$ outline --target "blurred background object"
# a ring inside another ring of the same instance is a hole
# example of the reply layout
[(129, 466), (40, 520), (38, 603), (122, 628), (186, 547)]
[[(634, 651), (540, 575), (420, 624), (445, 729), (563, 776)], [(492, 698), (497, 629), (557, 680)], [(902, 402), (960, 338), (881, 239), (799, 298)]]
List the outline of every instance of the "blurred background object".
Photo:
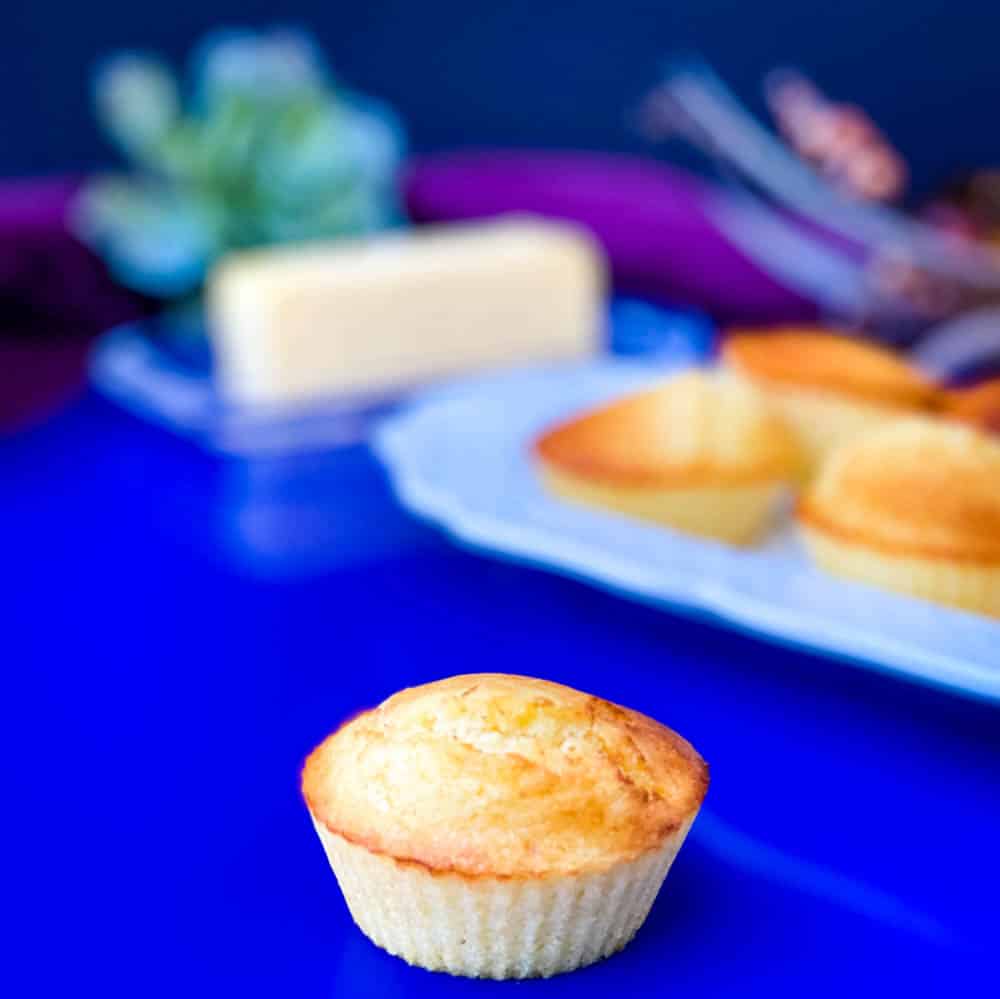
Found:
[(363, 243), (319, 244), (230, 255), (212, 274), (206, 302), (219, 396), (232, 405), (263, 407), (300, 406), (340, 397), (381, 398), (439, 379), (485, 368), (582, 359), (604, 350), (605, 261), (586, 230), (548, 220), (512, 217), (505, 220), (417, 230)]
[(970, 388), (964, 388), (953, 391), (949, 396), (946, 410), (950, 416), (967, 423), (1000, 434), (1000, 376), (985, 380)]
[(369, 233), (397, 221), (395, 177), (403, 148), (402, 129), (394, 114), (385, 106), (337, 87), (315, 42), (304, 32), (277, 28), (267, 32), (224, 30), (207, 35), (195, 48), (188, 77), (181, 84), (157, 57), (125, 52), (107, 59), (97, 70), (94, 89), (97, 117), (104, 131), (133, 166), (133, 174), (100, 176), (86, 183), (73, 212), (75, 229), (107, 262), (112, 273), (126, 286), (168, 301), (197, 293), (210, 266), (228, 251), (256, 246)]
[(876, 201), (892, 201), (902, 198), (906, 191), (908, 172), (905, 163), (868, 115), (860, 107), (834, 103), (821, 93), (810, 80), (794, 70), (777, 70), (768, 75), (765, 88), (769, 107), (783, 136), (799, 154), (838, 187), (855, 196)]
[[(69, 229), (101, 257), (119, 288), (141, 293), (140, 305), (195, 303), (212, 265), (233, 249), (365, 235), (399, 222), (449, 222), (523, 211), (580, 222), (595, 234), (610, 259), (614, 293), (703, 312), (717, 323), (830, 320), (905, 347), (922, 338), (920, 357), (933, 357), (935, 377), (964, 381), (996, 366), (999, 349), (993, 337), (961, 338), (949, 320), (993, 304), (1000, 294), (1000, 268), (990, 247), (996, 216), (989, 164), (1000, 159), (972, 124), (941, 158), (941, 125), (954, 126), (956, 114), (943, 114), (932, 145), (905, 118), (922, 84), (907, 67), (920, 51), (930, 24), (963, 40), (962, 115), (973, 106), (979, 41), (925, 4), (905, 12), (801, 21), (785, 2), (750, 19), (735, 9), (705, 11), (684, 3), (666, 10), (591, 3), (530, 13), (519, 0), (481, 22), (451, 3), (431, 2), (417, 20), (406, 6), (383, 1), (370, 8), (302, 12), (309, 27), (218, 28), (232, 13), (223, 0), (204, 11), (180, 11), (170, 25), (142, 20), (113, 3), (99, 33), (89, 23), (40, 40), (57, 81), (65, 71), (93, 77), (92, 109), (57, 132), (27, 127), (0, 171), (17, 169), (18, 156), (42, 143), (55, 166), (93, 171), (66, 204)], [(698, 46), (725, 72), (718, 76), (699, 59), (672, 60), (645, 106), (664, 113), (637, 130), (631, 110), (654, 83), (663, 54)], [(910, 37), (912, 47), (893, 46), (893, 73), (859, 58), (891, 38)], [(769, 70), (789, 60), (762, 37), (762, 19), (795, 50), (795, 69)], [(128, 162), (128, 172), (103, 173), (110, 149), (98, 145), (101, 135)], [(267, 25), (277, 13), (263, 8), (239, 11), (239, 21)], [(19, 14), (12, 31), (33, 31), (44, 5)], [(933, 96), (941, 108), (956, 109), (957, 93), (936, 82)], [(415, 52), (433, 37), (433, 69), (417, 63)], [(335, 78), (331, 66), (379, 99), (362, 97)], [(417, 155), (404, 165), (404, 119)], [(196, 310), (184, 323), (184, 335), (204, 330)], [(50, 288), (55, 310), (81, 313)], [(906, 103), (885, 87), (910, 82)], [(944, 321), (949, 351), (932, 346)], [(13, 284), (9, 297), (25, 308), (23, 291)], [(739, 32), (717, 30), (722, 13)], [(963, 370), (950, 365), (959, 339)], [(159, 325), (158, 343), (179, 327)], [(29, 89), (28, 107), (46, 91)], [(920, 121), (935, 104), (927, 94)], [(983, 28), (996, 16), (982, 10)]]
[[(161, 58), (126, 51), (103, 59), (93, 84), (97, 122), (134, 167), (130, 174), (93, 175), (68, 202), (67, 220), (74, 233), (100, 254), (118, 284), (162, 303), (195, 303), (211, 268), (228, 253), (248, 248), (365, 235), (402, 220), (401, 202), (414, 223), (448, 223), (524, 211), (584, 224), (608, 255), (615, 293), (703, 311), (718, 323), (780, 323), (825, 319), (904, 346), (923, 336), (919, 357), (933, 357), (932, 375), (954, 381), (997, 365), (997, 337), (963, 338), (948, 324), (947, 343), (961, 339), (962, 372), (936, 344), (940, 321), (992, 304), (1000, 295), (1000, 271), (992, 246), (989, 172), (974, 173), (928, 202), (917, 219), (889, 206), (905, 199), (909, 166), (865, 110), (827, 98), (802, 72), (785, 69), (765, 76), (762, 91), (784, 143), (756, 118), (706, 62), (674, 59), (632, 123), (623, 105), (618, 126), (653, 140), (684, 139), (666, 147), (673, 160), (700, 150), (702, 171), (716, 174), (715, 184), (652, 158), (571, 151), (466, 150), (418, 156), (402, 172), (403, 127), (388, 106), (337, 87), (314, 37), (299, 29), (217, 29), (195, 46), (187, 78), (179, 82)], [(170, 338), (200, 339), (205, 324), (198, 308), (184, 320), (143, 328), (161, 346)], [(150, 351), (131, 343), (129, 364)]]
[[(823, 317), (901, 345), (938, 338), (938, 324), (968, 310), (981, 309), (1000, 300), (1000, 260), (989, 241), (978, 238), (971, 218), (963, 234), (952, 224), (940, 226), (932, 213), (917, 218), (888, 204), (902, 194), (907, 168), (867, 116), (858, 109), (830, 103), (801, 73), (785, 70), (770, 77), (766, 88), (789, 145), (782, 142), (744, 107), (730, 88), (702, 59), (671, 60), (661, 81), (640, 107), (639, 126), (653, 140), (679, 136), (708, 156), (727, 183), (729, 197), (719, 200), (715, 221), (732, 242), (770, 276), (812, 298)], [(978, 361), (984, 365), (994, 364), (1000, 345), (995, 337)], [(932, 374), (949, 381), (957, 372), (939, 368)]]

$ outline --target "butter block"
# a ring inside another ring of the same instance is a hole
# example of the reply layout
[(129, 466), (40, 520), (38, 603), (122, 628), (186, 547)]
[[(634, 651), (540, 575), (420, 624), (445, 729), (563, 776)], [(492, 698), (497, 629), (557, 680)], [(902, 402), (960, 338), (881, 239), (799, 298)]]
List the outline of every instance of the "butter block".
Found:
[(568, 224), (518, 217), (489, 222), (456, 224), (400, 232), (364, 240), (242, 252), (226, 258), (211, 275), (207, 296), (210, 330), (220, 391), (228, 399), (239, 404), (294, 404), (330, 397), (379, 395), (444, 376), (519, 363), (580, 358), (596, 351), (601, 341), (606, 268), (600, 249), (587, 234)]

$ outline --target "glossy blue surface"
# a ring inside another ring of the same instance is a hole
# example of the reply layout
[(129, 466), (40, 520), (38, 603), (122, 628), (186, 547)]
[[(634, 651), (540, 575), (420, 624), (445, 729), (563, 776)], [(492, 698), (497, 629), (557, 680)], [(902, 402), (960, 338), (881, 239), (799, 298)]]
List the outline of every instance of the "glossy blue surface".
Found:
[[(301, 461), (223, 462), (88, 395), (49, 423), (0, 445), (0, 550), (3, 554), (5, 635), (3, 717), (5, 974), (8, 995), (319, 997), (355, 995), (408, 996), (674, 994), (709, 996), (897, 995), (992, 994), (1000, 880), (1000, 713), (992, 709), (624, 602), (578, 583), (461, 552), (399, 510), (376, 463), (362, 447)], [(469, 982), (417, 971), (373, 948), (352, 925), (299, 800), (296, 774), (306, 751), (345, 716), (404, 685), (478, 669), (520, 671), (572, 683), (653, 714), (687, 735), (712, 764), (708, 801), (643, 931), (621, 956), (570, 976), (519, 985)]]

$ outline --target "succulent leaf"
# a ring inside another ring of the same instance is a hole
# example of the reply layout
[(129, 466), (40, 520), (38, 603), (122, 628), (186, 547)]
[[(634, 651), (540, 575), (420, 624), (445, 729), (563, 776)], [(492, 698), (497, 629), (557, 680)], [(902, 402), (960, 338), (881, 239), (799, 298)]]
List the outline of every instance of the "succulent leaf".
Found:
[(394, 179), (406, 145), (400, 121), (388, 106), (335, 88), (319, 48), (308, 35), (287, 28), (263, 33), (235, 29), (212, 33), (196, 49), (192, 62), (189, 107), (181, 109), (179, 87), (169, 69), (156, 59), (129, 53), (107, 59), (96, 76), (95, 97), (99, 121), (136, 169), (130, 176), (96, 178), (83, 188), (72, 217), (76, 231), (104, 257), (112, 271), (128, 286), (159, 297), (174, 298), (196, 292), (211, 264), (227, 250), (264, 244), (337, 237), (367, 232), (400, 221)]

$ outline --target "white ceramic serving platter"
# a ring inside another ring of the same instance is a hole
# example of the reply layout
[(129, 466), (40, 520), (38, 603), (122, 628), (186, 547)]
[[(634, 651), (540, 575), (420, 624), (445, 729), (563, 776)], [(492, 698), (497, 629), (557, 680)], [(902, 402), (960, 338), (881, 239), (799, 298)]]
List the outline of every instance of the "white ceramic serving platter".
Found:
[(832, 578), (811, 567), (790, 523), (778, 528), (764, 544), (752, 549), (735, 549), (615, 515), (564, 503), (543, 492), (530, 459), (530, 441), (548, 424), (593, 404), (619, 396), (664, 376), (666, 369), (607, 359), (584, 365), (534, 368), (451, 384), (428, 393), (380, 425), (373, 444), (387, 468), (400, 501), (414, 513), (441, 526), (461, 543), (582, 579), (626, 597), (715, 618), (720, 624), (976, 697), (1000, 701), (1000, 622)]

